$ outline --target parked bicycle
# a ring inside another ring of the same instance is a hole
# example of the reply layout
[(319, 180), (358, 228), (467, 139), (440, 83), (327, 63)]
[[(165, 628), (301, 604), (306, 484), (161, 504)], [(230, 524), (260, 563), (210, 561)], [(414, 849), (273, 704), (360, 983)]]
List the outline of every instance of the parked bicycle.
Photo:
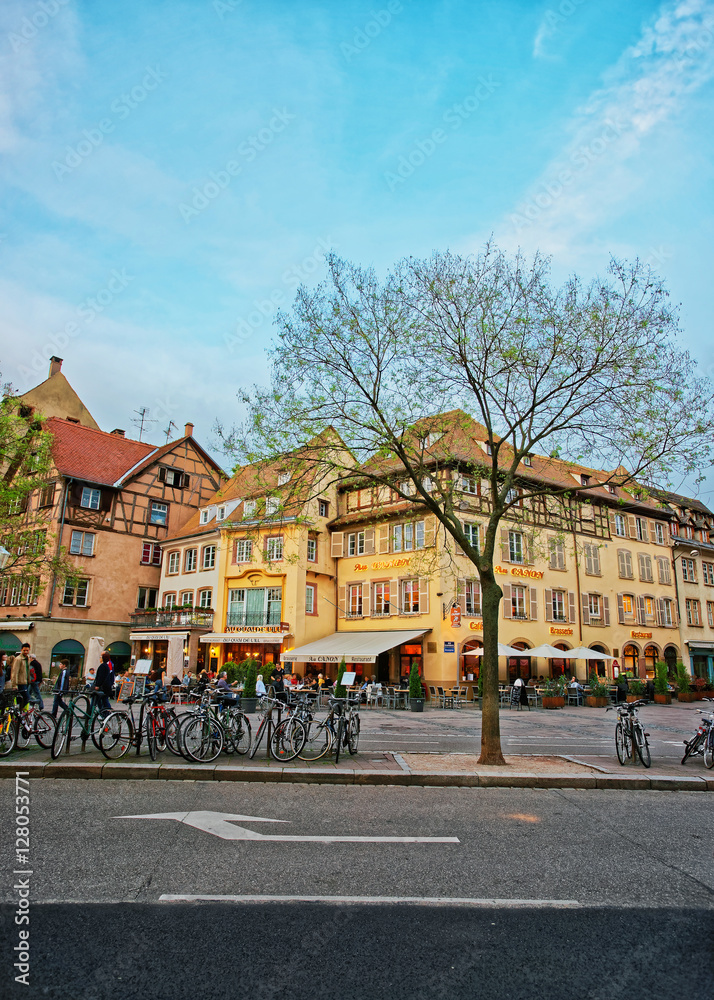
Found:
[[(254, 757), (263, 739), (267, 735), (268, 752), (274, 759), (285, 762), (294, 759), (302, 749), (307, 737), (304, 725), (292, 705), (292, 712), (284, 701), (264, 695), (257, 709), (262, 712), (262, 718), (258, 728), (254, 742), (250, 750), (250, 759)], [(289, 714), (284, 719), (281, 714), (287, 709)], [(277, 723), (272, 717), (277, 712)]]
[[(649, 768), (651, 764), (651, 756), (648, 741), (648, 736), (637, 714), (637, 709), (647, 704), (643, 699), (632, 703), (619, 703), (616, 708), (618, 716), (615, 731), (615, 742), (618, 759), (621, 765), (633, 759), (633, 746), (644, 767)], [(613, 706), (609, 706), (606, 711), (612, 710)]]
[(178, 724), (174, 724), (166, 735), (170, 740), (175, 733), (179, 752), (189, 760), (200, 762), (210, 762), (216, 759), (221, 752), (244, 754), (250, 750), (251, 742), (251, 728), (249, 719), (231, 699), (216, 692), (206, 691), (199, 706), (190, 710), (180, 717)]
[(8, 756), (14, 749), (23, 749), (28, 746), (33, 736), (40, 747), (47, 750), (51, 747), (55, 729), (55, 720), (49, 712), (40, 711), (35, 704), (26, 703), (24, 710), (15, 698), (9, 697), (0, 713), (0, 757)]
[[(710, 769), (714, 767), (714, 713), (706, 714), (702, 710), (698, 710), (702, 717), (695, 734), (689, 741), (685, 741), (685, 752), (681, 762), (683, 765), (690, 756), (703, 755), (705, 766)], [(703, 699), (710, 702), (710, 699)]]
[(108, 713), (103, 704), (103, 692), (85, 688), (84, 692), (70, 694), (69, 704), (63, 711), (57, 723), (51, 746), (51, 756), (54, 760), (64, 751), (69, 754), (72, 741), (80, 740), (83, 750), (90, 736), (95, 746), (100, 749), (99, 739), (102, 722)]
[(342, 749), (346, 748), (351, 755), (357, 754), (358, 749), (360, 730), (359, 699), (330, 697), (330, 707), (337, 715), (336, 739), (334, 745), (335, 763), (338, 763)]
[[(157, 754), (168, 746), (171, 751), (178, 755), (178, 750), (171, 738), (172, 727), (177, 718), (174, 710), (158, 694), (152, 693), (141, 696), (132, 695), (121, 702), (129, 708), (112, 711), (102, 722), (99, 737), (99, 749), (106, 758), (112, 760), (121, 759), (133, 746), (140, 754), (142, 744), (145, 740), (152, 760), (156, 760)], [(138, 719), (133, 712), (135, 704), (139, 705)]]

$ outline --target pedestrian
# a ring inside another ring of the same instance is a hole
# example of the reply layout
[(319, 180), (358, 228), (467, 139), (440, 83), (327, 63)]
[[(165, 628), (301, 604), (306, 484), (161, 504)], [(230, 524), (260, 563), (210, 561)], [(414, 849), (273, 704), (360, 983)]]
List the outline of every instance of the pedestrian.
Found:
[(21, 649), (20, 654), (14, 657), (11, 667), (11, 687), (18, 690), (21, 706), (24, 708), (28, 700), (28, 690), (30, 670), (30, 654), (31, 648), (29, 643), (23, 643)]
[(53, 706), (51, 712), (53, 718), (56, 718), (59, 706), (64, 710), (68, 708), (62, 698), (62, 694), (67, 693), (70, 687), (70, 668), (68, 659), (62, 659), (60, 662), (60, 671), (53, 689), (54, 697)]
[(40, 689), (43, 678), (43, 669), (40, 662), (34, 656), (30, 659), (29, 670), (29, 691), (30, 701), (36, 702), (39, 706), (40, 710), (44, 710), (44, 705)]
[(108, 652), (101, 653), (101, 661), (96, 671), (94, 685), (95, 691), (100, 692), (100, 707), (106, 715), (111, 709), (111, 696), (113, 692), (115, 677), (114, 667)]
[(8, 658), (6, 653), (2, 652), (0, 655), (0, 693), (1, 695), (5, 687), (6, 679), (6, 670), (8, 666), (7, 660)]

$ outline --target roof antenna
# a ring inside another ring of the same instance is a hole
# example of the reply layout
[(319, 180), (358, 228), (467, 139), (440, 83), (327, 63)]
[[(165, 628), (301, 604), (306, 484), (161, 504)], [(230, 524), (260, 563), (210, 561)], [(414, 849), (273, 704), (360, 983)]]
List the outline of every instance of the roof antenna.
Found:
[(142, 442), (142, 436), (146, 425), (156, 423), (157, 420), (149, 417), (150, 411), (148, 407), (143, 406), (134, 412), (137, 414), (137, 418), (132, 418), (132, 423), (139, 427), (139, 433), (138, 440)]
[(166, 442), (168, 444), (171, 433), (171, 428), (178, 429), (176, 424), (172, 421), (170, 421), (168, 426), (165, 431), (166, 437)]

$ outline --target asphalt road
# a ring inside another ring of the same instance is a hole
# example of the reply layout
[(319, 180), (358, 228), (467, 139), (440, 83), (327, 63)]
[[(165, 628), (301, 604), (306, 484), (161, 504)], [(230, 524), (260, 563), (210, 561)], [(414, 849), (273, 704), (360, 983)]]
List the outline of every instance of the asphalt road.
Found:
[[(251, 997), (457, 997), (700, 998), (711, 997), (714, 947), (714, 857), (709, 796), (700, 793), (243, 784), (228, 782), (173, 782), (47, 780), (31, 782), (31, 987), (14, 985), (10, 952), (18, 937), (12, 914), (17, 901), (11, 866), (13, 783), (0, 781), (2, 853), (0, 995), (100, 1000), (150, 993), (157, 998), (234, 996), (246, 990)], [(263, 837), (457, 838), (448, 842), (330, 842), (252, 838)], [(377, 904), (347, 902), (355, 897), (381, 897)], [(177, 818), (119, 818), (167, 813)]]

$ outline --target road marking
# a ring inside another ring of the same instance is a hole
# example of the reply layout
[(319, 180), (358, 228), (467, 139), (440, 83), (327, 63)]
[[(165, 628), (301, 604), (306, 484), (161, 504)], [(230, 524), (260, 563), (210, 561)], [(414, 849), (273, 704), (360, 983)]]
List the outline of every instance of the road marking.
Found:
[(429, 906), (499, 907), (504, 908), (527, 907), (547, 907), (572, 908), (581, 906), (580, 901), (557, 899), (511, 899), (456, 897), (399, 897), (377, 896), (304, 896), (253, 895), (163, 894), (159, 898), (159, 902), (191, 902), (284, 903), (288, 902), (303, 903), (309, 902), (339, 904), (393, 905), (398, 904)]
[(264, 823), (286, 823), (290, 821), (209, 811), (192, 811), (188, 812), (151, 814), (113, 817), (117, 819), (174, 820), (225, 840), (240, 841), (304, 842), (321, 843), (461, 843), (457, 837), (409, 837), (375, 836), (307, 835), (264, 835), (241, 826), (232, 825), (236, 821), (244, 821)]

